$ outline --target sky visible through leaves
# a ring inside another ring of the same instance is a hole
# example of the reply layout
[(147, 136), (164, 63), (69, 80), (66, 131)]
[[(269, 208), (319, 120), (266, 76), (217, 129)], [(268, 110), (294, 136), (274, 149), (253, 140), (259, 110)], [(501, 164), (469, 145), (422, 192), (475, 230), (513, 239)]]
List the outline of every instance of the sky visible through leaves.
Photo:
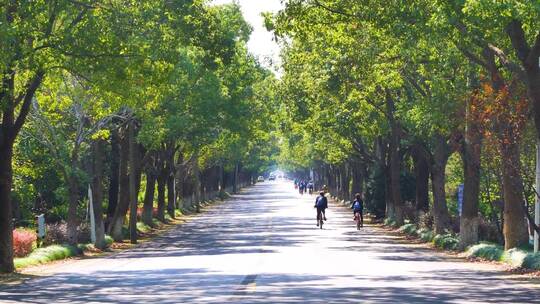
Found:
[[(279, 55), (280, 49), (278, 44), (273, 39), (273, 34), (267, 31), (264, 26), (261, 13), (266, 12), (278, 12), (283, 6), (279, 0), (236, 0), (241, 6), (244, 17), (253, 27), (253, 32), (248, 43), (248, 47), (251, 53), (258, 57), (261, 63), (266, 67), (268, 67), (275, 71), (279, 68)], [(213, 3), (217, 5), (236, 2), (233, 0), (214, 0)]]

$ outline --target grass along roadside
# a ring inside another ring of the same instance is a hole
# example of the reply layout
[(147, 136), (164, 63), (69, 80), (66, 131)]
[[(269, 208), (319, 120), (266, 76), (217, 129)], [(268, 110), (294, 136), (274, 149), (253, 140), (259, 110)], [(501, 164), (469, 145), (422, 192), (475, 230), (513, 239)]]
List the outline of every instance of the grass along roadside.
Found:
[(503, 262), (509, 265), (513, 268), (516, 268), (532, 270), (540, 270), (540, 253), (534, 253), (528, 250), (517, 248), (515, 248), (505, 251), (501, 245), (485, 242), (469, 247), (464, 254), (469, 258), (478, 258), (483, 260)]
[(81, 244), (77, 246), (67, 245), (53, 245), (36, 249), (31, 254), (26, 257), (21, 258), (17, 258), (14, 260), (15, 266), (17, 270), (31, 266), (47, 263), (53, 261), (60, 260), (80, 255), (87, 249), (89, 245)]
[(446, 234), (435, 234), (432, 230), (425, 228), (420, 228), (415, 224), (411, 223), (407, 223), (399, 228), (392, 219), (385, 219), (384, 224), (382, 225), (393, 229), (397, 229), (398, 232), (406, 235), (420, 240), (426, 243), (431, 243), (435, 247), (440, 249), (456, 251), (458, 250), (459, 240), (458, 236), (454, 234), (450, 233)]
[[(536, 271), (540, 270), (540, 253), (534, 253), (528, 250), (515, 248), (505, 251), (502, 245), (485, 242), (468, 247), (461, 255), (470, 259), (479, 259), (489, 261), (493, 261), (505, 263), (513, 269), (533, 270)], [(408, 223), (400, 227), (397, 226), (394, 221), (390, 219), (385, 219), (384, 226), (397, 230), (398, 232), (420, 240), (426, 243), (430, 243), (434, 246), (441, 249), (454, 251), (458, 251), (459, 239), (457, 235), (453, 234), (443, 234), (436, 235), (430, 230), (426, 228), (418, 228), (414, 223)]]
[[(73, 257), (82, 256), (86, 253), (100, 253), (101, 251), (97, 249), (91, 244), (79, 244), (75, 246), (67, 244), (55, 244), (49, 246), (38, 248), (31, 252), (28, 256), (14, 259), (15, 269), (20, 270), (29, 267), (44, 264), (55, 261), (62, 260)], [(113, 244), (113, 240), (110, 236), (106, 235), (105, 240), (108, 248)]]

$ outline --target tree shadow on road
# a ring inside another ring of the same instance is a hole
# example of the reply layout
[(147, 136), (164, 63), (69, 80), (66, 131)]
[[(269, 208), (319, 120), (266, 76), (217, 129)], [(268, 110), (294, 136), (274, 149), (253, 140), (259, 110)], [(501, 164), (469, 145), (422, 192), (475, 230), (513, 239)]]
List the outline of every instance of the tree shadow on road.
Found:
[[(505, 285), (506, 281), (498, 276), (498, 272), (452, 271), (443, 271), (435, 273), (418, 272), (411, 276), (382, 276), (378, 277), (355, 275), (333, 276), (277, 274), (259, 274), (256, 289), (242, 288), (243, 275), (229, 275), (210, 272), (204, 269), (165, 269), (158, 271), (122, 271), (91, 273), (87, 275), (61, 274), (50, 278), (36, 279), (32, 285), (4, 288), (0, 290), (0, 299), (2, 303), (10, 301), (32, 303), (221, 303), (306, 303), (307, 298), (309, 303), (354, 303), (365, 302), (388, 303), (444, 303), (467, 302), (518, 303), (535, 303), (540, 292), (532, 294), (531, 290), (515, 288)], [(339, 286), (336, 282), (354, 282), (356, 287)], [(410, 287), (403, 287), (403, 281), (408, 281)], [(435, 284), (437, 281), (445, 284)]]

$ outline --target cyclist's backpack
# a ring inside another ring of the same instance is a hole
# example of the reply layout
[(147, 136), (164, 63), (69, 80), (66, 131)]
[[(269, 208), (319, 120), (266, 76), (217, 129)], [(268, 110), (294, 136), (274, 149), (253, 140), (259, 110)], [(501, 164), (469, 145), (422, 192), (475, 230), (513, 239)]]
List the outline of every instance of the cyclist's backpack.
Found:
[(317, 199), (316, 203), (316, 207), (319, 208), (324, 208), (325, 206), (325, 202), (326, 198), (321, 196), (320, 195)]

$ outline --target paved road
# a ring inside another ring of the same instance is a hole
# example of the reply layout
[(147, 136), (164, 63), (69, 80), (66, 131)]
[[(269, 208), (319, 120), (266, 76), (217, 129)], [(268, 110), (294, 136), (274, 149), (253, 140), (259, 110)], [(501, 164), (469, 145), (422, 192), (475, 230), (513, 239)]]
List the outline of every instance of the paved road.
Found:
[(106, 258), (74, 261), (47, 268), (49, 275), (30, 280), (18, 286), (0, 288), (0, 303), (296, 303), (355, 303), (364, 302), (387, 303), (511, 303), (540, 302), (540, 286), (508, 276), (496, 266), (463, 262), (417, 245), (407, 244), (375, 227), (367, 227), (360, 231), (355, 231), (350, 211), (333, 205), (328, 213), (328, 223), (323, 231), (315, 228), (313, 197), (301, 197), (292, 191), (290, 184), (270, 182), (254, 186), (219, 208), (205, 213), (153, 242), (138, 248)]

